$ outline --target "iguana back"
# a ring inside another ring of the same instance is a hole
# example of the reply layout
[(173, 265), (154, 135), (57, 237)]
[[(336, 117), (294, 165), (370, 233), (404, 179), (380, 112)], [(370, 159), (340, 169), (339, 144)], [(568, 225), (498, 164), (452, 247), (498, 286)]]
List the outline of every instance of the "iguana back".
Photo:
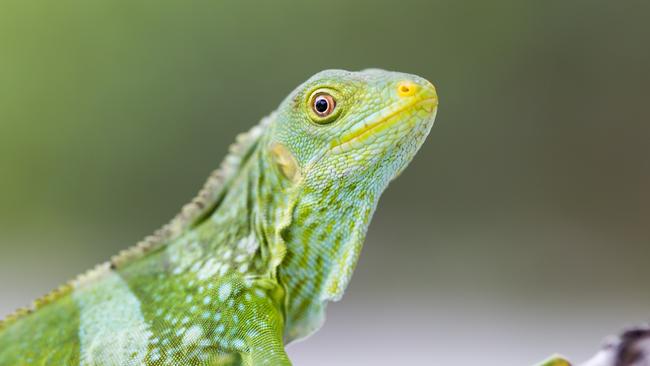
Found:
[[(200, 226), (201, 221), (212, 211), (217, 210), (232, 183), (238, 176), (270, 120), (272, 116), (264, 119), (249, 132), (239, 135), (219, 168), (213, 172), (195, 198), (169, 223), (134, 246), (119, 253), (108, 262), (101, 264), (34, 302), (31, 307), (20, 309), (0, 323), (0, 365), (36, 364), (67, 365), (80, 364), (82, 337), (92, 337), (97, 347), (106, 347), (105, 341), (109, 340), (110, 347), (121, 349), (133, 349), (132, 355), (123, 353), (123, 357), (112, 357), (108, 362), (101, 356), (86, 359), (82, 364), (139, 364), (146, 346), (138, 343), (138, 339), (151, 336), (154, 332), (144, 324), (147, 305), (142, 304), (143, 291), (132, 291), (139, 288), (151, 288), (150, 284), (158, 283), (163, 277), (153, 279), (148, 276), (126, 280), (126, 275), (146, 274), (149, 270), (163, 276), (166, 272), (164, 268), (156, 268), (156, 264), (167, 263), (166, 251), (184, 252), (183, 241), (195, 235), (194, 225)], [(192, 257), (180, 252), (184, 261), (198, 259), (196, 251)], [(227, 246), (228, 240), (213, 240), (212, 244)], [(95, 328), (96, 334), (90, 335), (85, 326)], [(84, 308), (91, 309), (92, 314), (87, 314), (81, 318)], [(152, 281), (143, 287), (131, 286), (143, 282)], [(121, 309), (123, 317), (110, 316)], [(221, 360), (237, 360), (234, 354)], [(120, 341), (122, 332), (126, 336)], [(175, 308), (171, 302), (169, 309)]]

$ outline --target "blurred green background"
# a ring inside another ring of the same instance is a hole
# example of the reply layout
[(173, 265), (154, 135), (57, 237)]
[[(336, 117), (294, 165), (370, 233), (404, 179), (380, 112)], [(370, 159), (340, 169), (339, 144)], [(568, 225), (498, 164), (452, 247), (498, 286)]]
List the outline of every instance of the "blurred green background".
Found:
[(427, 142), (408, 170), (384, 193), (354, 278), (343, 302), (330, 305), (326, 327), (307, 341), (288, 348), (297, 365), (489, 364), (528, 365), (556, 351), (580, 360), (594, 353), (604, 335), (650, 318), (650, 121), (647, 114), (650, 96), (650, 1), (450, 1), (328, 1), (312, 2), (262, 1), (62, 1), (0, 1), (0, 314), (5, 314), (133, 243), (160, 226), (194, 195), (209, 172), (218, 165), (236, 134), (250, 128), (300, 82), (321, 69), (378, 67), (419, 74), (437, 85), (441, 102), (437, 121)]

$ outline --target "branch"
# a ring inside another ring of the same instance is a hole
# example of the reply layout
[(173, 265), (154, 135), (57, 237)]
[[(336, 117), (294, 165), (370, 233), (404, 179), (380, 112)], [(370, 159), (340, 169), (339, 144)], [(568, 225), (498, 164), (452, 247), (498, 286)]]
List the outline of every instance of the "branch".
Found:
[[(619, 337), (612, 337), (605, 342), (600, 351), (592, 358), (579, 366), (646, 366), (650, 365), (650, 326), (642, 326), (626, 330)], [(570, 362), (560, 356), (553, 356), (537, 366), (571, 366)]]

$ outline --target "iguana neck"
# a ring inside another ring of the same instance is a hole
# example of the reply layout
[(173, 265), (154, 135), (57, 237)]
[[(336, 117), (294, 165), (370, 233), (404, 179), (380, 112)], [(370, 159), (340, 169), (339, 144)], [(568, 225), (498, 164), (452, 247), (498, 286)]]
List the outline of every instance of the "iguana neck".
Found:
[(265, 150), (265, 143), (261, 140), (251, 153), (238, 175), (231, 184), (226, 193), (223, 200), (211, 215), (197, 227), (196, 233), (202, 236), (208, 241), (213, 238), (212, 247), (207, 251), (208, 255), (214, 255), (216, 259), (221, 260), (220, 248), (231, 243), (236, 243), (244, 237), (254, 240), (259, 248), (255, 258), (251, 258), (250, 269), (250, 274), (275, 277), (275, 269), (284, 256), (284, 245), (278, 241), (278, 230), (282, 226), (283, 214), (286, 210), (287, 201), (282, 193), (289, 184), (274, 167)]

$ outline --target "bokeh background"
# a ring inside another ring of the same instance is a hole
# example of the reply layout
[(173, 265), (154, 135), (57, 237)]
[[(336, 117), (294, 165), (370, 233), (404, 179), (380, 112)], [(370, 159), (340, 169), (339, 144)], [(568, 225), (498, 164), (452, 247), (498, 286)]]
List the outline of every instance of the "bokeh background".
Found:
[(309, 340), (288, 347), (296, 365), (393, 365), (398, 364), (529, 365), (557, 351), (580, 361), (595, 352), (603, 337), (627, 325), (650, 320), (650, 119), (650, 46), (650, 2), (598, 0), (548, 1), (491, 0), (263, 2), (241, 1), (71, 1), (41, 2), (2, 0), (0, 7), (0, 314), (5, 314), (133, 243), (167, 221), (198, 189), (209, 172), (218, 165), (236, 134), (252, 126), (298, 84), (320, 69), (378, 67), (420, 74), (436, 84), (441, 100), (438, 119), (426, 144), (407, 171), (389, 187), (380, 203), (353, 281), (342, 302), (330, 304), (326, 326)]

